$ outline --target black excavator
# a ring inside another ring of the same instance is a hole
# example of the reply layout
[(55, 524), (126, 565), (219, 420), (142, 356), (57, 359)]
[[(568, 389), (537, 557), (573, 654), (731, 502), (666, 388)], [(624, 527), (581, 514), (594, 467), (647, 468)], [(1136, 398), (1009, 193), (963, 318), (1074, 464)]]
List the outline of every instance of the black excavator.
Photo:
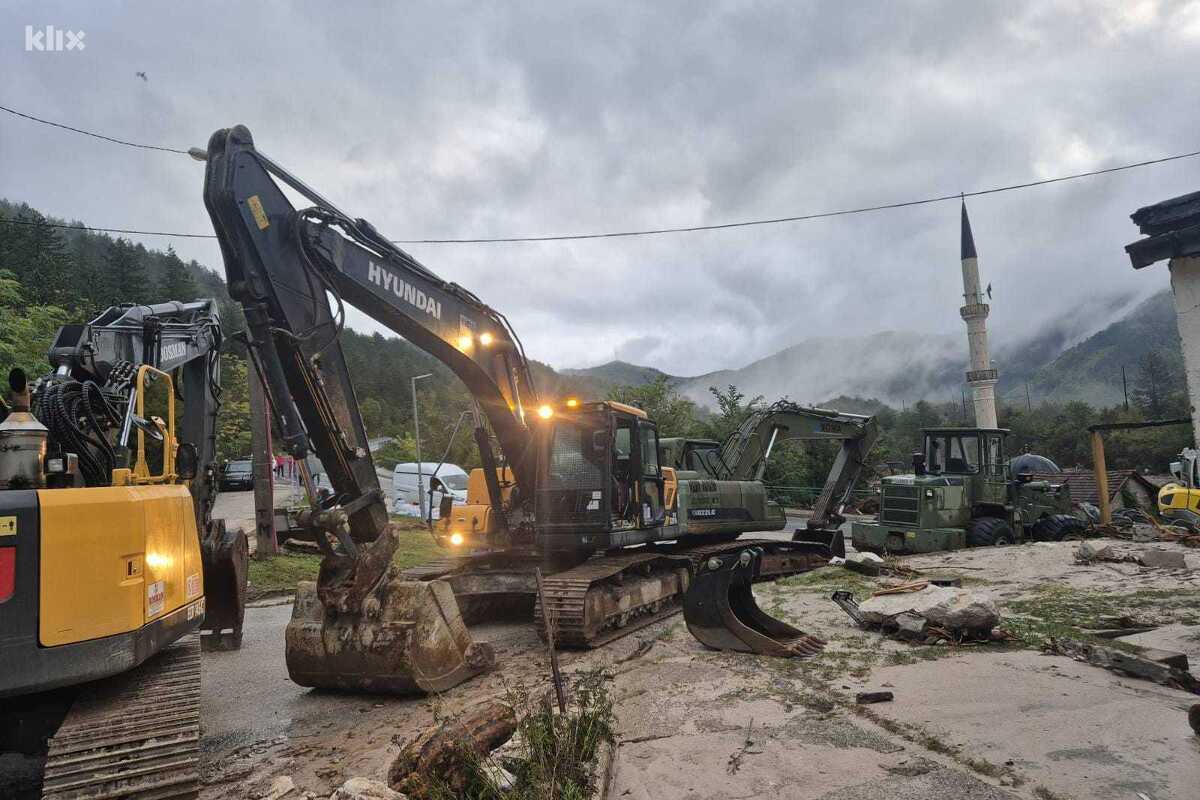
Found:
[[(403, 693), (444, 690), (489, 668), (495, 660), (490, 645), (473, 641), (464, 619), (515, 606), (533, 614), (543, 635), (552, 631), (559, 646), (594, 647), (679, 610), (696, 564), (745, 545), (726, 541), (730, 534), (783, 527), (783, 517), (770, 517), (762, 482), (744, 481), (733, 525), (716, 534), (703, 528), (720, 509), (715, 493), (699, 490), (685, 497), (674, 469), (660, 462), (657, 428), (642, 410), (621, 403), (539, 399), (520, 340), (506, 318), (470, 291), (437, 275), (364, 221), (346, 214), (256, 148), (247, 128), (217, 130), (208, 143), (204, 197), (222, 252), (230, 293), (245, 311), (249, 355), (265, 386), (283, 447), (296, 459), (310, 507), (301, 520), (324, 553), (317, 581), (301, 583), (285, 639), (289, 675), (300, 685)], [(474, 401), (474, 433), (482, 466), (470, 475), (466, 506), (446, 507), (437, 533), (450, 555), (433, 563), (400, 572), (391, 564), (399, 536), (389, 519), (339, 338), (349, 304), (441, 361), (463, 382)], [(801, 542), (762, 540), (753, 543), (764, 556), (762, 573), (778, 576), (811, 568), (829, 559), (828, 549)], [(324, 466), (333, 491), (319, 494), (303, 464), (314, 453)], [(281, 187), (302, 196), (311, 206), (296, 210)], [(536, 604), (538, 569), (546, 575)]]
[(198, 787), (200, 649), (232, 649), (240, 645), (247, 564), (247, 538), (211, 516), (216, 489), (216, 417), (220, 400), (219, 349), (223, 337), (215, 300), (113, 306), (88, 323), (62, 326), (47, 356), (52, 371), (32, 382), (18, 369), (10, 375), (11, 402), (0, 426), (0, 713), (0, 750), (45, 754), (43, 797), (193, 796)]

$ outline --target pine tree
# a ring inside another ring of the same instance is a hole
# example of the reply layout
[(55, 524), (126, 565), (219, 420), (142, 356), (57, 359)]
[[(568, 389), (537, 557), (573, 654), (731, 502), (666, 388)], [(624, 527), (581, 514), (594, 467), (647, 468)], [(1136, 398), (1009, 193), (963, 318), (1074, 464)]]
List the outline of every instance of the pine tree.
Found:
[(1130, 392), (1132, 400), (1149, 419), (1161, 419), (1178, 408), (1183, 380), (1160, 351), (1148, 351), (1141, 360)]
[(168, 246), (167, 252), (164, 259), (163, 273), (160, 279), (157, 300), (162, 301), (175, 301), (188, 302), (196, 299), (199, 295), (198, 287), (187, 267), (178, 256), (172, 246)]
[(133, 244), (121, 237), (109, 243), (105, 256), (103, 302), (108, 305), (123, 303), (139, 303), (148, 300), (151, 292), (147, 282), (145, 266)]

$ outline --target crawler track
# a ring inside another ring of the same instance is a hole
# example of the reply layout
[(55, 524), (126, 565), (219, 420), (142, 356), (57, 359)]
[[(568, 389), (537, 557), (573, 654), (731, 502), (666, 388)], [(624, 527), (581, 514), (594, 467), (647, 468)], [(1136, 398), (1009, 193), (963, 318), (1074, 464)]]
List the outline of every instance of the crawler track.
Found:
[(43, 798), (47, 800), (118, 798), (158, 799), (163, 798), (195, 798), (198, 794), (200, 671), (200, 645), (198, 636), (191, 633), (132, 671), (90, 686), (81, 692), (56, 735), (50, 741), (44, 772)]
[[(690, 546), (673, 545), (645, 550), (597, 556), (574, 568), (544, 579), (547, 609), (555, 624), (555, 643), (568, 648), (595, 648), (679, 612), (692, 575), (703, 561), (716, 555), (754, 547), (762, 550), (762, 569), (756, 580), (773, 580), (813, 569), (826, 563), (829, 555), (815, 553), (812, 547), (799, 543), (763, 539)], [(535, 619), (540, 637), (547, 636), (540, 603), (535, 603)]]

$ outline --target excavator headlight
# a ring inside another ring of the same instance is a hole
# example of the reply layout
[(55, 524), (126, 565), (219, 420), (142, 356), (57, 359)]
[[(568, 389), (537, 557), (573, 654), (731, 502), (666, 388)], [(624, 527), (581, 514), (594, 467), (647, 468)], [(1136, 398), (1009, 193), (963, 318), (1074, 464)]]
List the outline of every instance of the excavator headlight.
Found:
[(537, 409), (538, 416), (543, 419), (550, 419), (553, 415), (554, 412), (552, 407), (548, 405), (542, 405)]
[(473, 339), (469, 334), (465, 334), (458, 337), (457, 344), (458, 349), (462, 351), (470, 350), (473, 344)]
[(578, 399), (574, 398), (570, 398), (566, 400), (566, 406), (573, 409), (578, 407), (579, 403)]
[(457, 532), (452, 534), (449, 539), (451, 545), (456, 547), (461, 546), (464, 542), (464, 538), (462, 534)]
[(483, 332), (479, 337), (479, 341), (481, 345), (485, 347), (490, 346), (493, 342), (493, 335), (489, 332)]

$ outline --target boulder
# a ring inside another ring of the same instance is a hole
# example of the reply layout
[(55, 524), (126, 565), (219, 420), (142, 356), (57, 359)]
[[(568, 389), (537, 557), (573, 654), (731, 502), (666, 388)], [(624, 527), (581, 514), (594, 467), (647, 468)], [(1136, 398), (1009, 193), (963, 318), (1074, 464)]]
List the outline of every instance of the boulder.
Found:
[(919, 591), (878, 596), (866, 599), (858, 607), (866, 623), (880, 624), (895, 622), (894, 618), (907, 612), (925, 618), (929, 623), (950, 631), (964, 631), (989, 632), (999, 622), (1000, 616), (996, 605), (988, 595), (959, 588), (930, 585)]
[(360, 777), (356, 777), (348, 780), (331, 795), (329, 800), (407, 800), (405, 795), (392, 789), (382, 782)]
[(925, 616), (931, 623), (950, 631), (967, 631), (981, 633), (988, 633), (1000, 622), (1000, 614), (997, 606), (990, 596), (984, 593), (960, 589), (951, 589), (954, 596), (941, 601), (926, 612)]
[(1087, 563), (1098, 560), (1103, 561), (1113, 561), (1118, 560), (1112, 547), (1107, 545), (1102, 546), (1096, 543), (1089, 541), (1082, 541), (1074, 552), (1074, 556), (1077, 562), (1082, 563)]

